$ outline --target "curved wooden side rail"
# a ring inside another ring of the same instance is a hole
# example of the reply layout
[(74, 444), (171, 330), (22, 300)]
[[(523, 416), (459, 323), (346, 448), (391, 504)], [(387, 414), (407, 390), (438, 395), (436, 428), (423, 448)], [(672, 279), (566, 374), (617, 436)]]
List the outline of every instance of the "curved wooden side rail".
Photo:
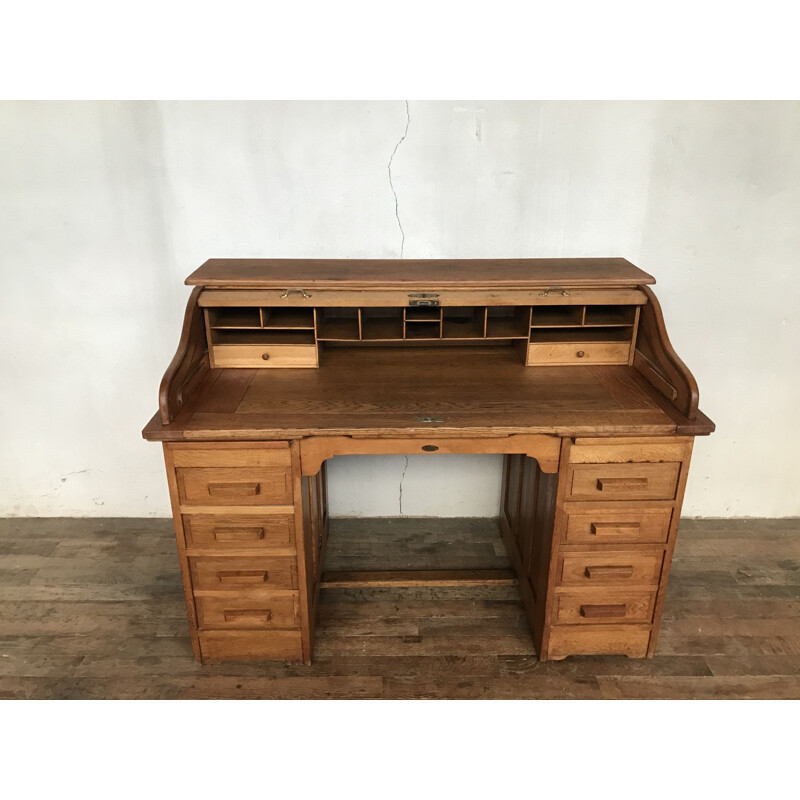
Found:
[(694, 420), (698, 413), (699, 392), (695, 378), (677, 354), (671, 344), (666, 329), (660, 305), (652, 289), (647, 286), (640, 286), (641, 290), (647, 295), (648, 303), (641, 307), (633, 365), (645, 379), (689, 420)]
[(192, 392), (208, 372), (210, 368), (206, 340), (203, 310), (197, 303), (203, 288), (197, 287), (192, 290), (187, 305), (180, 339), (177, 350), (162, 379), (159, 390), (159, 414), (161, 422), (166, 425), (172, 422)]

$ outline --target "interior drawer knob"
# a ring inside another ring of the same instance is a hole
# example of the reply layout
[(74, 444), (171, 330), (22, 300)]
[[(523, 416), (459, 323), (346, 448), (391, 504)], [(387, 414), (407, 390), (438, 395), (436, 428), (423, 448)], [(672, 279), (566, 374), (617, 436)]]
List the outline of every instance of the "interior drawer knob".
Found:
[(579, 358), (583, 358), (585, 355), (585, 351), (581, 350), (579, 350), (578, 352), (577, 350), (576, 356)]
[(269, 353), (263, 353), (261, 357), (262, 359), (266, 361), (269, 360), (270, 356)]

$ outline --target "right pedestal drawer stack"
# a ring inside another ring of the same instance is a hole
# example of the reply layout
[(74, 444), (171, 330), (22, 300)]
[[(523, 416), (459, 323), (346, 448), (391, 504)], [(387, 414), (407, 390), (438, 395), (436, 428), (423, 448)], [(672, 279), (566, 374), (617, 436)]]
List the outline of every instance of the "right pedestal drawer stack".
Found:
[(540, 658), (556, 659), (575, 654), (623, 654), (634, 657), (653, 656), (691, 454), (692, 437), (578, 439), (565, 441), (562, 455), (548, 587), (546, 621)]

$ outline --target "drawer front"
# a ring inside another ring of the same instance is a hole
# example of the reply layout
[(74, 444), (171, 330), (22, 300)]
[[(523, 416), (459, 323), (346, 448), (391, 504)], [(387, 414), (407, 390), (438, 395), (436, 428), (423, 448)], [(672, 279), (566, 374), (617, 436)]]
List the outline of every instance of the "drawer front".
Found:
[(297, 628), (299, 624), (299, 600), (297, 594), (256, 593), (252, 592), (209, 596), (197, 596), (195, 600), (198, 616), (199, 627), (209, 629), (248, 629)]
[(182, 504), (218, 506), (231, 505), (253, 506), (260, 505), (286, 505), (292, 503), (292, 491), (291, 470), (280, 468), (251, 468), (175, 468), (180, 501)]
[(250, 549), (264, 549), (290, 547), (295, 545), (293, 516), (287, 515), (262, 516), (236, 515), (226, 516), (216, 515), (183, 515), (183, 524), (186, 546), (190, 548), (207, 548), (222, 551), (245, 548)]
[(581, 626), (569, 625), (552, 627), (549, 639), (548, 650), (548, 657), (558, 659), (571, 655), (605, 655), (618, 654), (636, 658), (646, 657), (651, 632), (649, 626), (625, 625)]
[(571, 554), (563, 556), (558, 573), (558, 584), (590, 587), (603, 584), (624, 585), (646, 585), (656, 587), (659, 580), (664, 553), (643, 553), (636, 551), (613, 551), (600, 553), (596, 552), (581, 554)]
[(264, 345), (216, 345), (212, 347), (214, 367), (282, 368), (291, 368), (314, 367), (318, 365), (316, 345), (286, 345), (280, 344), (274, 345), (266, 344)]
[(667, 509), (600, 509), (587, 512), (568, 510), (565, 538), (566, 544), (601, 544), (662, 543), (667, 541), (672, 510)]
[(207, 630), (198, 632), (198, 637), (201, 655), (204, 661), (239, 660), (274, 660), (301, 661), (303, 656), (300, 631), (234, 630)]
[(571, 468), (572, 474), (569, 498), (574, 499), (599, 500), (672, 500), (675, 496), (681, 462), (665, 462), (660, 463), (590, 464), (575, 465)]
[(555, 621), (559, 624), (577, 624), (586, 625), (632, 623), (651, 623), (655, 602), (656, 590), (649, 591), (621, 590), (609, 588), (600, 590), (568, 591), (555, 593), (556, 611)]
[(528, 355), (527, 364), (532, 365), (537, 364), (560, 365), (600, 364), (609, 365), (628, 363), (630, 351), (630, 342), (576, 342), (574, 343), (531, 343), (528, 347)]
[(197, 557), (189, 559), (194, 590), (232, 590), (273, 588), (274, 589), (298, 589), (296, 561), (295, 556), (276, 556), (270, 557), (255, 556), (251, 557)]
[(291, 465), (291, 455), (288, 442), (265, 442), (256, 447), (224, 448), (212, 448), (171, 446), (172, 460), (175, 467), (264, 467), (289, 469)]

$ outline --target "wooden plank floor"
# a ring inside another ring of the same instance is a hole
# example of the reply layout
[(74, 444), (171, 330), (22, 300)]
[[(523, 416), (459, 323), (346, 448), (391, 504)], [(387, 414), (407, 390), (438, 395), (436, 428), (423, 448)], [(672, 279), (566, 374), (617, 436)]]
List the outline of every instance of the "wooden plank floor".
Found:
[[(544, 664), (537, 662), (515, 587), (340, 589), (323, 590), (314, 663), (311, 667), (264, 662), (199, 665), (192, 659), (170, 520), (129, 519), (0, 519), (0, 698), (800, 698), (800, 520), (684, 520), (679, 535), (657, 655), (653, 660), (630, 660), (624, 657), (574, 657)], [(507, 564), (492, 520), (433, 520), (336, 520), (331, 537), (329, 567), (338, 569), (457, 568), (501, 568)]]

